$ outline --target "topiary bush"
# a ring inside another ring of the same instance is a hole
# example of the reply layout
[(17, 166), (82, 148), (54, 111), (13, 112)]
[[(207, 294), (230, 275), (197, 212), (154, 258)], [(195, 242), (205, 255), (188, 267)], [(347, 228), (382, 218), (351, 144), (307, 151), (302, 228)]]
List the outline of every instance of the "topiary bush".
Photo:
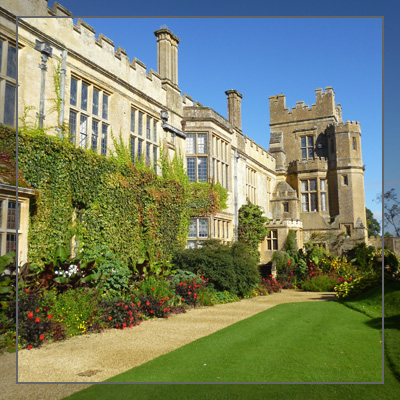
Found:
[(236, 243), (231, 246), (222, 244), (216, 240), (211, 240), (204, 243), (203, 248), (187, 249), (176, 253), (173, 260), (174, 265), (180, 269), (189, 271), (209, 278), (209, 283), (213, 285), (217, 291), (228, 291), (233, 294), (243, 297), (257, 287), (260, 281), (260, 277), (258, 273), (257, 257), (247, 246), (242, 243)]

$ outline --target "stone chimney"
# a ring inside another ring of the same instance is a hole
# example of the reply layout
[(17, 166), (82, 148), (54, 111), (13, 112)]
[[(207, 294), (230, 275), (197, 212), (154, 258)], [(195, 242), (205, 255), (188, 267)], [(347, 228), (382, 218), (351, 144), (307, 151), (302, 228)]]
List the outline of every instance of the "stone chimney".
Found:
[(177, 37), (168, 29), (166, 25), (162, 25), (160, 29), (154, 32), (154, 33), (157, 38), (157, 64), (158, 74), (162, 77), (160, 78), (168, 80), (174, 85), (178, 86), (178, 45), (180, 41), (178, 37)]
[(242, 131), (241, 118), (241, 98), (243, 97), (238, 91), (234, 90), (229, 90), (224, 93), (227, 95), (228, 105), (228, 120), (233, 127), (241, 132)]

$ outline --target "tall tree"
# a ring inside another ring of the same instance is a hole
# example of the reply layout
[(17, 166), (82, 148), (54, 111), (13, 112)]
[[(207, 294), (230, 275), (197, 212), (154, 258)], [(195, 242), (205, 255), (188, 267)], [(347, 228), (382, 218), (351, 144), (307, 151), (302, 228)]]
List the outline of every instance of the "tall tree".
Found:
[(253, 253), (258, 255), (259, 258), (258, 246), (264, 239), (268, 233), (268, 229), (263, 225), (269, 221), (268, 218), (264, 217), (262, 208), (254, 204), (247, 200), (247, 204), (245, 204), (239, 209), (238, 228), (238, 241), (247, 244)]
[(397, 197), (397, 194), (394, 188), (393, 188), (381, 195), (377, 195), (377, 201), (381, 203), (383, 199), (384, 211), (384, 227), (389, 227), (393, 228), (394, 232), (395, 232), (396, 236), (400, 236), (400, 202)]
[(372, 237), (371, 236), (375, 237), (379, 235), (380, 233), (381, 227), (378, 221), (374, 218), (373, 213), (370, 209), (366, 208), (366, 217), (368, 233), (368, 237)]

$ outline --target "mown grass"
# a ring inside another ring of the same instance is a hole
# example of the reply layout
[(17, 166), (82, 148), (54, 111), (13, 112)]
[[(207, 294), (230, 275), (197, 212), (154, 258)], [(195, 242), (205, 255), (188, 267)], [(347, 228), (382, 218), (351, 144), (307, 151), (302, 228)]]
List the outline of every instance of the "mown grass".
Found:
[[(385, 283), (384, 306), (384, 334), (385, 354), (389, 365), (396, 378), (400, 380), (400, 281), (389, 281)], [(342, 302), (347, 306), (353, 309), (368, 315), (372, 319), (367, 323), (371, 326), (381, 329), (382, 319), (382, 289), (380, 286), (374, 288), (363, 294), (353, 299)]]
[[(107, 382), (381, 382), (382, 376), (380, 332), (367, 324), (370, 318), (333, 302), (282, 304), (180, 348), (172, 352), (108, 380)], [(288, 385), (153, 385), (95, 385), (67, 398), (71, 399), (136, 398), (185, 399), (194, 398), (209, 399), (262, 398), (281, 395), (296, 398), (367, 398), (371, 387), (378, 398), (387, 399), (394, 397), (381, 385), (295, 385)], [(387, 378), (393, 382), (393, 375)]]

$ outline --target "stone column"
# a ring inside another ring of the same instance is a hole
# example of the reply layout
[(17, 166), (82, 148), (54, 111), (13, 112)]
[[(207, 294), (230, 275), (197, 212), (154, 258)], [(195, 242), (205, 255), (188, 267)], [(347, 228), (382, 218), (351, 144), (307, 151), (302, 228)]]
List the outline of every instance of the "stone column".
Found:
[(229, 90), (224, 93), (227, 95), (228, 105), (228, 119), (232, 126), (236, 129), (241, 132), (242, 131), (241, 118), (241, 100), (243, 96), (236, 90)]

